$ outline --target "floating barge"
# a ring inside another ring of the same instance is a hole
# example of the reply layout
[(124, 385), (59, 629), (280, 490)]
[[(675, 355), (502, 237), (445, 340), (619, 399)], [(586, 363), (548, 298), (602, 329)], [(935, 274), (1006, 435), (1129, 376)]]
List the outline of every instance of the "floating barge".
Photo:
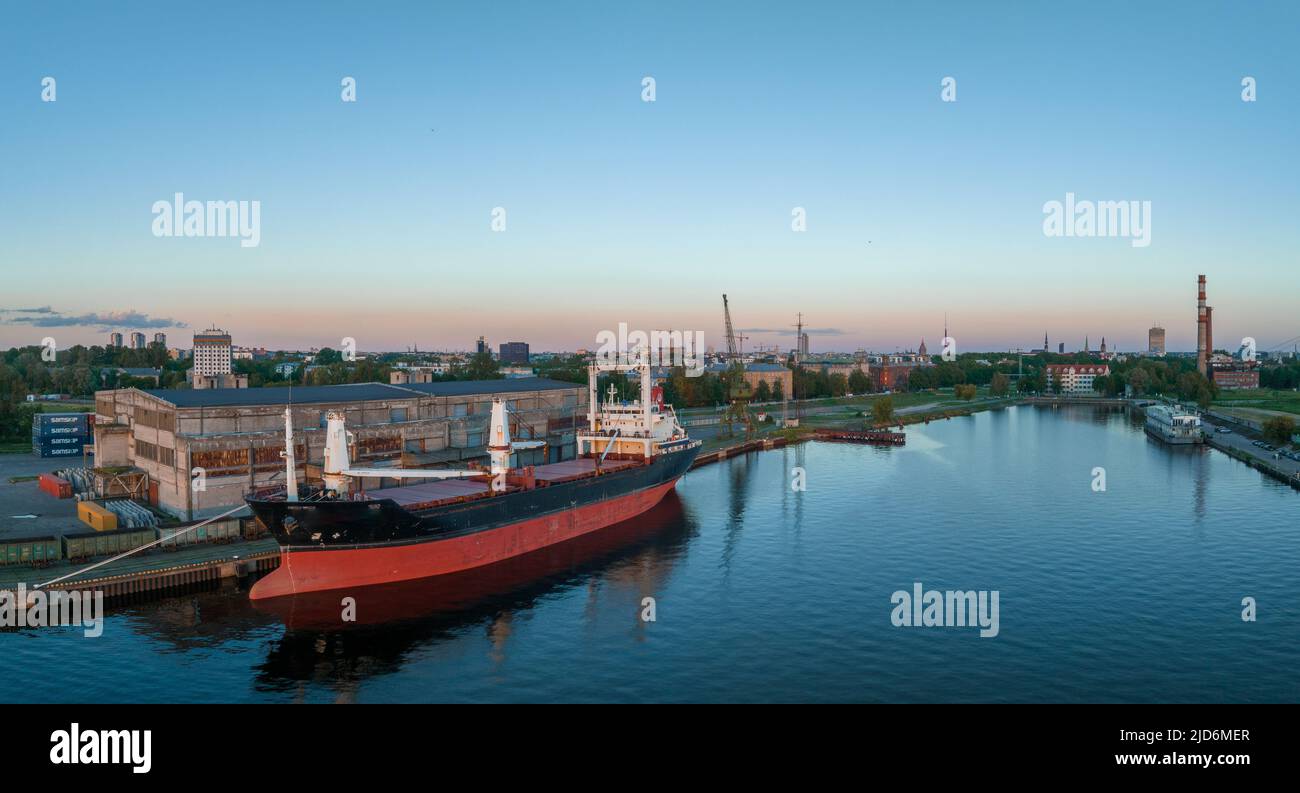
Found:
[(903, 446), (906, 441), (906, 433), (887, 430), (867, 430), (857, 431), (849, 430), (817, 429), (814, 436), (816, 440), (882, 445)]

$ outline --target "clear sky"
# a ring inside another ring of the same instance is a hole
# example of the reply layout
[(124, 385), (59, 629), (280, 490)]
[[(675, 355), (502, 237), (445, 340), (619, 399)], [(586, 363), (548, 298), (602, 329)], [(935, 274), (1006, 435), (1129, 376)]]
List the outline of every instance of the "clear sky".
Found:
[[(1300, 3), (543, 3), (6, 3), (0, 46), (0, 345), (102, 343), (108, 330), (165, 323), (173, 347), (212, 322), (233, 331), (236, 344), (276, 347), (336, 346), (347, 335), (362, 349), (469, 348), (475, 339), (530, 341), (534, 350), (590, 347), (601, 328), (702, 329), (707, 343), (723, 347), (721, 292), (753, 343), (791, 345), (797, 311), (811, 327), (813, 350), (937, 346), (946, 311), (959, 351), (1053, 344), (1142, 348), (1152, 320), (1168, 328), (1170, 349), (1194, 348), (1196, 274), (1207, 273), (1218, 347), (1252, 335), (1263, 348), (1300, 334), (1300, 156)], [(1082, 199), (1151, 201), (1151, 245), (1139, 249), (1127, 239), (1045, 237), (1043, 205), (1070, 192)], [(154, 237), (152, 205), (179, 192), (188, 199), (260, 201), (260, 245), (244, 249), (235, 238)], [(941, 80), (956, 78), (957, 102), (941, 102)], [(1256, 78), (1257, 102), (1242, 102), (1242, 77)], [(356, 78), (356, 103), (341, 101), (343, 77)], [(41, 102), (43, 77), (56, 78), (56, 102)], [(806, 209), (807, 231), (791, 231), (792, 208)], [(656, 79), (656, 102), (641, 101), (644, 76)], [(491, 230), (493, 207), (506, 208), (506, 231)]]

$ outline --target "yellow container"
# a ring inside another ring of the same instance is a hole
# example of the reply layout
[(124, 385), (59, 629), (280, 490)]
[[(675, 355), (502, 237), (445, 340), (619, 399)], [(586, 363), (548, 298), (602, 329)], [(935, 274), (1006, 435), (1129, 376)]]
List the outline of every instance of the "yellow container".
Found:
[(78, 503), (78, 518), (96, 531), (111, 531), (119, 528), (116, 514), (93, 502), (86, 501)]

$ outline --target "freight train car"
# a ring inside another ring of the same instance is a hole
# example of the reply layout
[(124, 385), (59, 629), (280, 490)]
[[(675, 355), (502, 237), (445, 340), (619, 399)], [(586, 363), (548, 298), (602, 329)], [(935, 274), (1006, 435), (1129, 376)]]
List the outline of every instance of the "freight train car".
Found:
[(126, 529), (72, 533), (63, 535), (63, 544), (64, 558), (71, 560), (86, 559), (95, 556), (105, 556), (119, 554), (156, 540), (155, 530), (151, 528), (144, 529)]
[(60, 536), (45, 536), (44, 537), (12, 538), (0, 540), (0, 565), (20, 565), (43, 566), (62, 559), (62, 545)]

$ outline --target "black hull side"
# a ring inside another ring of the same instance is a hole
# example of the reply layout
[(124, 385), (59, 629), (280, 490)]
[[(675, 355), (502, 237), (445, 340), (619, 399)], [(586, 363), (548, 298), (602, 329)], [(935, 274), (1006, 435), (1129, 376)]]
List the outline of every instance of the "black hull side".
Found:
[(283, 500), (247, 499), (249, 506), (284, 549), (356, 548), (415, 543), (462, 536), (613, 499), (676, 480), (687, 471), (699, 452), (698, 444), (655, 457), (650, 464), (591, 477), (415, 512), (408, 511), (390, 499), (287, 502)]

